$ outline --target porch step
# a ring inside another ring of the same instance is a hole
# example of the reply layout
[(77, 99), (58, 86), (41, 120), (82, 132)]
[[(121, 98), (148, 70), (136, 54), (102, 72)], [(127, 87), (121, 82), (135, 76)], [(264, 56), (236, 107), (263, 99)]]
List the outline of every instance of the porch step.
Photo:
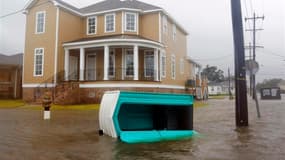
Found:
[(55, 89), (55, 95), (54, 104), (71, 104), (78, 103), (79, 99), (79, 83), (73, 82), (64, 82), (64, 83), (57, 85)]

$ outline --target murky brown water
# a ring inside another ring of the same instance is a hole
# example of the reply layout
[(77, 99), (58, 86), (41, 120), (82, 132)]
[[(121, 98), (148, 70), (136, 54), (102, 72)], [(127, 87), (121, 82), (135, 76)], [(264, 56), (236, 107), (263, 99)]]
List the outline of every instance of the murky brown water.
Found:
[(98, 111), (53, 111), (51, 121), (42, 121), (42, 112), (22, 109), (0, 109), (0, 160), (58, 160), (85, 160), (89, 159), (96, 160), (132, 160), (136, 159), (141, 160), (151, 159), (164, 160), (194, 159), (209, 160), (227, 160), (231, 159), (236, 160), (280, 160), (285, 159), (285, 96), (282, 101), (260, 101), (262, 117), (261, 119), (257, 119), (254, 103), (251, 101), (249, 107), (250, 127), (236, 130), (235, 126), (234, 111), (234, 101), (224, 100), (209, 100), (209, 106), (201, 108), (195, 108), (194, 116), (194, 127), (201, 135), (188, 140), (165, 142), (146, 144), (125, 144), (115, 139), (105, 136), (99, 137), (97, 132), (98, 128)]

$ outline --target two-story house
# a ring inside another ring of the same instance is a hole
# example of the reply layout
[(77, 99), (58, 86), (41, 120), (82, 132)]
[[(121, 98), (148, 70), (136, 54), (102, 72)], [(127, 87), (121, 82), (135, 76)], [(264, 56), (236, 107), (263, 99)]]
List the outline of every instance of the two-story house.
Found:
[(61, 0), (31, 0), (25, 8), (26, 20), (26, 35), (24, 57), (23, 90), (23, 99), (27, 101), (33, 101), (42, 95), (43, 88), (47, 88), (53, 92), (53, 99), (61, 102), (66, 101), (66, 103), (82, 103), (99, 102), (104, 91), (113, 90), (131, 90), (136, 91), (185, 93), (185, 83), (187, 79), (192, 79), (191, 65), (187, 58), (187, 31), (180, 25), (162, 8), (135, 0), (105, 0), (83, 8), (77, 8)]

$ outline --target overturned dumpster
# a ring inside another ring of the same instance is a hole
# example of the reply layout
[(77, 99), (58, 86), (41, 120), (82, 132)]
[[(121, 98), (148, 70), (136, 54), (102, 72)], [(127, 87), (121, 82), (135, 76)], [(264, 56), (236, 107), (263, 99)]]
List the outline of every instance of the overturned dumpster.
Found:
[(102, 99), (99, 114), (99, 120), (100, 130), (105, 134), (114, 138), (118, 138), (124, 142), (129, 143), (154, 142), (166, 140), (173, 140), (191, 137), (195, 133), (193, 130), (193, 96), (184, 94), (176, 94), (154, 93), (135, 92), (113, 91), (105, 92), (105, 93)]

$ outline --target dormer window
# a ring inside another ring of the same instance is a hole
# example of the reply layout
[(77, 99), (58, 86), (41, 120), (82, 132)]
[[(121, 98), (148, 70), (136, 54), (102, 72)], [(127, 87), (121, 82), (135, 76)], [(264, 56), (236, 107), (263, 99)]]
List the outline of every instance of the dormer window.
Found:
[(95, 16), (93, 17), (88, 17), (87, 20), (87, 34), (89, 35), (96, 34), (97, 26), (97, 17)]
[(132, 13), (128, 12), (126, 13), (125, 14), (125, 31), (134, 32), (138, 31), (137, 30), (137, 15), (136, 13)]
[(45, 18), (46, 16), (45, 11), (39, 11), (41, 12), (37, 12), (36, 15), (36, 34), (44, 33), (45, 31)]
[(115, 14), (108, 14), (106, 15), (105, 16), (105, 32), (115, 32)]

